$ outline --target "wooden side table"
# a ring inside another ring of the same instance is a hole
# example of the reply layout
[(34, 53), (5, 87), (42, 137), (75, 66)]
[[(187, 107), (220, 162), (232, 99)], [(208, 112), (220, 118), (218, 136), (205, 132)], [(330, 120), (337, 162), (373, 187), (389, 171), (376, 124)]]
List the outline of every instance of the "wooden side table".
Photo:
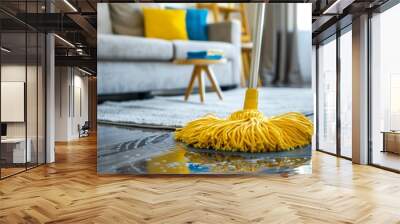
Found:
[(385, 131), (381, 132), (383, 135), (383, 148), (382, 152), (389, 152), (393, 153), (400, 154), (400, 132), (398, 131)]
[(212, 87), (216, 92), (220, 100), (223, 100), (223, 96), (218, 82), (210, 66), (210, 65), (224, 63), (227, 61), (224, 59), (217, 60), (199, 59), (178, 59), (173, 61), (175, 64), (188, 65), (192, 65), (194, 66), (192, 74), (187, 88), (185, 94), (185, 101), (187, 101), (193, 89), (194, 83), (196, 78), (198, 79), (198, 83), (199, 89), (200, 99), (202, 103), (205, 101), (205, 86), (204, 82), (203, 71), (207, 74), (207, 76), (211, 83)]

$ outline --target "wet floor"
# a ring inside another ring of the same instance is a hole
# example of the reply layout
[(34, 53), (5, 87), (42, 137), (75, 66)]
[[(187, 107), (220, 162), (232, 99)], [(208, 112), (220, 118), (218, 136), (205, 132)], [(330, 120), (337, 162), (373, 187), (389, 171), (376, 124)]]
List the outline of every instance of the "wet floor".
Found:
[(288, 174), (306, 174), (311, 173), (311, 147), (309, 146), (285, 152), (261, 153), (225, 152), (217, 151), (210, 149), (197, 149), (174, 141), (173, 131), (151, 129), (137, 128), (108, 125), (99, 125), (98, 130), (98, 162), (97, 168), (99, 174), (131, 174), (135, 175), (148, 174), (260, 174), (269, 174), (273, 173)]

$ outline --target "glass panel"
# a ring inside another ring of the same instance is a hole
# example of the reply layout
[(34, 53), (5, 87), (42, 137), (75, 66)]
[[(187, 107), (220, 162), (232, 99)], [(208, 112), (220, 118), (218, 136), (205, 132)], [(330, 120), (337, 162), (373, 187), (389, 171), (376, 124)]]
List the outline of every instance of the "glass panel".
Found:
[(343, 34), (340, 38), (340, 66), (341, 70), (340, 85), (340, 109), (341, 131), (341, 145), (340, 149), (341, 151), (341, 155), (347, 157), (352, 158), (352, 32), (350, 31)]
[(25, 107), (26, 77), (26, 32), (3, 32), (1, 35), (1, 44), (3, 48), (8, 50), (1, 50), (1, 118), (2, 126), (1, 155), (2, 177), (8, 176), (25, 170), (26, 161), (30, 159), (30, 151), (26, 151), (26, 130)]
[(27, 33), (28, 42), (27, 40), (28, 45), (27, 79), (27, 97), (26, 101), (27, 105), (27, 149), (31, 151), (30, 155), (30, 159), (28, 161), (28, 167), (32, 167), (37, 165), (37, 161), (38, 155), (37, 151), (38, 149), (37, 137), (38, 127), (38, 120), (37, 118), (38, 114), (38, 110), (37, 106), (38, 102), (37, 89), (37, 79), (38, 69), (37, 65), (38, 61), (38, 51), (37, 47), (38, 43), (38, 37), (36, 32)]
[[(27, 29), (27, 34), (27, 92), (26, 96), (27, 106), (27, 149), (31, 151), (30, 156), (31, 156), (30, 161), (27, 165), (29, 169), (31, 167), (37, 166), (38, 162), (38, 96), (38, 64), (39, 60), (38, 55), (38, 33), (34, 30)], [(38, 13), (39, 9), (38, 1), (33, 1), (31, 2), (27, 2), (27, 7), (26, 12), (31, 13)], [(38, 17), (29, 18), (31, 22), (35, 23), (38, 21), (31, 21), (39, 19)]]
[(400, 38), (400, 33), (398, 28), (398, 21), (400, 21), (400, 5), (397, 5), (392, 8), (380, 14), (376, 15), (372, 18), (372, 78), (371, 82), (372, 94), (372, 110), (371, 114), (372, 126), (372, 163), (393, 169), (400, 170), (400, 105), (399, 101), (400, 89), (400, 64), (398, 59), (398, 55), (400, 51), (400, 45), (398, 41)]
[[(45, 35), (39, 33), (35, 30), (30, 30), (28, 26), (22, 22), (0, 12), (0, 24), (1, 56), (0, 60), (1, 70), (1, 115), (2, 127), (1, 129), (2, 141), (0, 145), (0, 177), (3, 178), (10, 175), (45, 162), (45, 81), (44, 67), (45, 63)], [(7, 11), (23, 20), (32, 18), (25, 17), (23, 13), (43, 13), (45, 9), (45, 0), (38, 1), (1, 1), (0, 5), (3, 10)]]
[(318, 63), (319, 68), (318, 75), (318, 100), (319, 98), (318, 107), (318, 122), (319, 126), (318, 135), (318, 144), (320, 150), (322, 150), (333, 153), (336, 153), (336, 40), (333, 40), (321, 46), (318, 49), (318, 53), (319, 59)]
[(38, 67), (38, 163), (41, 164), (45, 163), (45, 61), (46, 57), (45, 48), (45, 34), (39, 34), (38, 56), (39, 60)]
[[(317, 82), (316, 84), (317, 76), (317, 50), (316, 45), (313, 45), (312, 48), (312, 71), (311, 69), (312, 75), (312, 87), (313, 93), (314, 111), (318, 110), (317, 109), (318, 105), (316, 102), (317, 96)], [(316, 134), (316, 130), (314, 130), (314, 133), (312, 139), (312, 150), (316, 150), (317, 149), (316, 140), (317, 135)], [(317, 121), (318, 117), (314, 115), (317, 113), (314, 113), (313, 119), (313, 123), (316, 124), (317, 124)], [(317, 125), (313, 126), (315, 127)]]

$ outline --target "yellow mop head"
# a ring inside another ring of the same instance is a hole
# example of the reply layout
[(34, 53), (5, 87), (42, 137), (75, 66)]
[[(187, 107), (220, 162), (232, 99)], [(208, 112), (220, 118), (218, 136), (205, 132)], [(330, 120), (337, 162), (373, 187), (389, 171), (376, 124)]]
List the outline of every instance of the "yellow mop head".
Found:
[(258, 109), (258, 93), (256, 88), (249, 88), (246, 92), (246, 96), (243, 110), (233, 113), (226, 119), (222, 119), (212, 115), (208, 115), (188, 123), (185, 127), (177, 129), (175, 133), (175, 139), (198, 148), (211, 148), (216, 150), (229, 151), (256, 152), (264, 152), (283, 151), (310, 144), (313, 131), (313, 125), (311, 121), (301, 113), (292, 112), (269, 118), (266, 118)]

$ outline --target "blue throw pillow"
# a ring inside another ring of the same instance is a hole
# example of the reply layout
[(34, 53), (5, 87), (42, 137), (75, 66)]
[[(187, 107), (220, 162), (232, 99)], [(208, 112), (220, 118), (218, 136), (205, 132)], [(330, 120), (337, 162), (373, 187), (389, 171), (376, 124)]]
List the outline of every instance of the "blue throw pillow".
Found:
[(187, 9), (186, 18), (186, 27), (188, 35), (190, 40), (200, 40), (204, 41), (208, 40), (207, 24), (207, 20), (208, 10), (204, 9)]

